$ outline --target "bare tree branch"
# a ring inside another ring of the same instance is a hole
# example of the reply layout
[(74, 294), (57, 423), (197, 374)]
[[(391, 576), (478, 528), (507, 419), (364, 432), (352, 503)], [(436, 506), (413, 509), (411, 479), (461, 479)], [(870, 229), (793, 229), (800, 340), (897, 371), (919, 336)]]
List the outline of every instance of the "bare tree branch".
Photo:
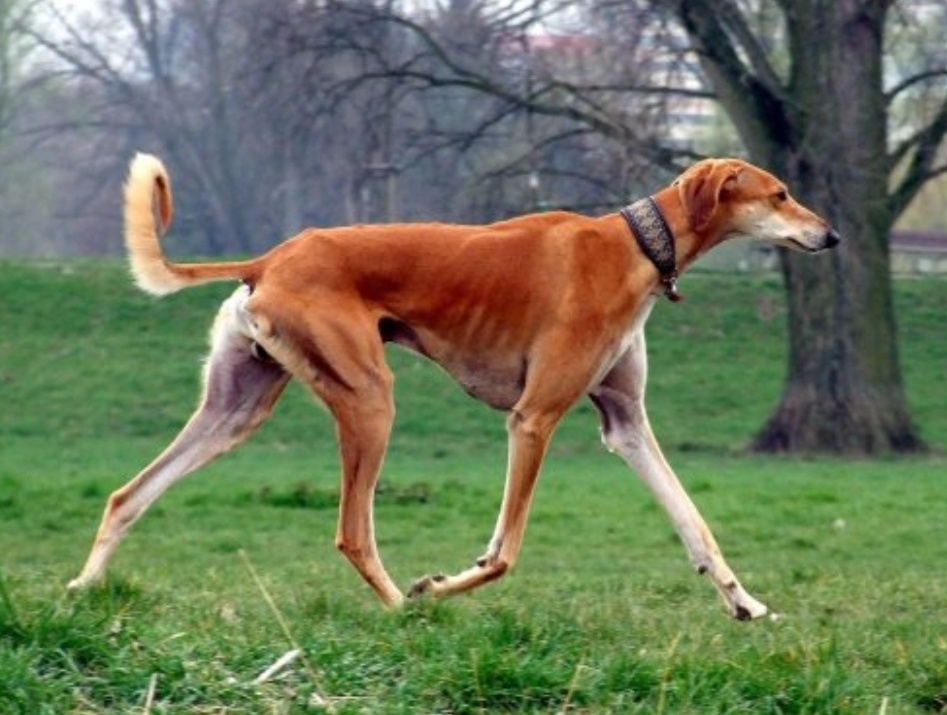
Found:
[(901, 215), (927, 181), (943, 173), (944, 167), (935, 167), (939, 153), (939, 149), (947, 132), (947, 99), (945, 97), (934, 117), (929, 123), (896, 149), (889, 160), (889, 165), (893, 169), (909, 152), (913, 154), (903, 176), (890, 194), (889, 201), (890, 210), (895, 218)]
[(721, 21), (721, 25), (728, 29), (745, 53), (749, 61), (749, 65), (760, 84), (772, 95), (780, 101), (785, 101), (787, 97), (782, 81), (773, 68), (760, 41), (760, 37), (751, 30), (742, 11), (733, 0), (715, 0), (712, 5)]
[[(783, 90), (770, 66), (764, 62), (762, 49), (757, 47), (750, 52), (751, 65), (747, 65), (740, 57), (730, 36), (738, 38), (750, 34), (738, 8), (727, 2), (728, 10), (720, 14), (720, 4), (707, 0), (675, 0), (674, 10), (695, 42), (695, 49), (721, 101), (746, 141), (758, 144), (768, 143), (774, 141), (790, 145), (793, 131), (786, 109), (792, 104), (787, 101)], [(751, 41), (748, 37), (740, 43)], [(755, 70), (763, 72), (761, 77)]]
[(885, 97), (886, 103), (890, 106), (893, 101), (901, 94), (919, 84), (925, 83), (930, 81), (947, 77), (947, 67), (937, 67), (925, 70), (904, 78), (885, 93)]
[(423, 50), (397, 63), (382, 54), (373, 45), (361, 43), (350, 35), (346, 38), (348, 49), (362, 52), (371, 57), (376, 67), (365, 71), (358, 78), (362, 81), (411, 81), (422, 87), (435, 88), (458, 87), (491, 96), (523, 111), (551, 117), (561, 117), (581, 124), (602, 135), (619, 141), (646, 155), (657, 165), (674, 170), (680, 167), (681, 153), (691, 159), (697, 157), (696, 153), (672, 149), (638, 137), (632, 123), (626, 122), (592, 98), (595, 94), (640, 92), (644, 94), (669, 95), (693, 98), (709, 98), (711, 94), (707, 90), (654, 85), (649, 83), (594, 83), (580, 86), (566, 80), (554, 78), (534, 82), (533, 88), (525, 90), (505, 84), (500, 78), (464, 64), (458, 55), (453, 54), (417, 19), (384, 9), (359, 7), (353, 11), (362, 14), (363, 19), (381, 20), (408, 31), (420, 42)]

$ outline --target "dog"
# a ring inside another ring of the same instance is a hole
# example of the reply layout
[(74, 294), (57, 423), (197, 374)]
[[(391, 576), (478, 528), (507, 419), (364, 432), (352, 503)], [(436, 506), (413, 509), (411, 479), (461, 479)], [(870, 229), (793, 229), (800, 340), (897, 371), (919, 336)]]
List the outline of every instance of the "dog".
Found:
[(168, 262), (159, 243), (173, 216), (169, 175), (158, 158), (140, 153), (132, 161), (125, 190), (125, 236), (132, 274), (140, 288), (158, 296), (210, 281), (235, 280), (241, 283), (221, 307), (213, 325), (200, 405), (173, 443), (131, 481), (110, 495), (89, 558), (69, 589), (84, 588), (101, 578), (111, 555), (132, 524), (172, 484), (248, 438), (265, 421), (292, 376), (304, 383), (327, 407), (335, 421), (342, 471), (336, 545), (386, 606), (399, 606), (405, 598), (380, 561), (374, 535), (373, 497), (394, 417), (393, 376), (385, 361), (384, 343), (395, 343), (437, 363), (473, 397), (507, 414), (509, 461), (501, 508), (487, 551), (468, 568), (455, 574), (422, 577), (407, 594), (440, 596), (467, 591), (502, 577), (517, 561), (540, 468), (554, 429), (573, 404), (587, 395), (598, 410), (603, 443), (636, 470), (669, 515), (696, 571), (711, 578), (730, 614), (741, 621), (763, 616), (768, 608), (746, 592), (726, 562), (710, 530), (665, 459), (649, 425), (644, 402), (647, 363), (644, 326), (654, 303), (663, 296), (678, 301), (677, 276), (700, 256), (727, 239), (742, 236), (815, 254), (839, 244), (839, 234), (824, 220), (792, 199), (784, 183), (761, 169), (737, 159), (700, 160), (668, 186), (618, 212), (595, 218), (564, 212), (533, 214), (482, 226), (427, 223), (308, 229), (250, 261), (190, 264)]

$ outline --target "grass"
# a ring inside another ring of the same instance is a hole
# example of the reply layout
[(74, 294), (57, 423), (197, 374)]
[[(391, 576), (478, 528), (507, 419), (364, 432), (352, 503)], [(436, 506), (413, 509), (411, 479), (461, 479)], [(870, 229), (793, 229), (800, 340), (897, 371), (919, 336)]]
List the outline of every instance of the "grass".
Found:
[[(765, 277), (688, 276), (686, 304), (659, 306), (649, 327), (652, 419), (672, 461), (747, 588), (783, 615), (777, 620), (742, 625), (726, 618), (709, 583), (693, 574), (666, 517), (638, 481), (600, 447), (591, 408), (579, 406), (558, 433), (539, 488), (521, 561), (511, 576), (472, 595), (386, 613), (333, 548), (338, 473), (330, 421), (302, 390), (294, 387), (254, 441), (173, 489), (137, 525), (114, 559), (106, 586), (70, 599), (62, 589), (84, 560), (106, 496), (164, 447), (193, 408), (208, 321), (225, 287), (209, 287), (156, 301), (135, 292), (118, 263), (0, 263), (0, 391), (5, 409), (0, 410), (0, 713), (548, 713), (845, 713), (926, 714), (947, 712), (947, 594), (944, 490), (947, 380), (942, 321), (947, 282), (930, 279), (897, 283), (902, 361), (913, 415), (934, 453), (906, 460), (769, 459), (746, 455), (742, 447), (778, 399), (784, 364), (783, 304), (778, 283)], [(505, 461), (502, 418), (468, 399), (437, 370), (395, 350), (399, 414), (378, 500), (376, 521), (385, 562), (402, 587), (424, 572), (464, 568), (485, 546), (498, 507)], [(261, 685), (253, 680), (294, 645), (305, 653), (280, 675)], [(275, 615), (244, 561), (248, 560), (281, 615)]]

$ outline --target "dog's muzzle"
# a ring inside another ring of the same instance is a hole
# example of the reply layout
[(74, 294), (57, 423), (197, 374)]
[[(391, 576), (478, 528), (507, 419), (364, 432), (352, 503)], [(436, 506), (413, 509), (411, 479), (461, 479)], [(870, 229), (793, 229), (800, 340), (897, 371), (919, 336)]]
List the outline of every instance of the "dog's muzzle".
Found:
[(793, 237), (781, 242), (784, 246), (809, 253), (818, 253), (835, 248), (841, 242), (841, 235), (833, 228), (828, 228), (822, 235), (813, 233), (805, 234), (800, 238)]

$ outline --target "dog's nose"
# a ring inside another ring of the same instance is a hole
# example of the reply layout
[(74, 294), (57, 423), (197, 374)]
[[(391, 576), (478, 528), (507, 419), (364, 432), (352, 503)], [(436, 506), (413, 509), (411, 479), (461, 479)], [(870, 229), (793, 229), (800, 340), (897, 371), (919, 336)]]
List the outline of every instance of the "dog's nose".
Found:
[(841, 237), (839, 233), (833, 228), (831, 228), (826, 232), (825, 243), (825, 248), (830, 249), (836, 246), (840, 243)]

